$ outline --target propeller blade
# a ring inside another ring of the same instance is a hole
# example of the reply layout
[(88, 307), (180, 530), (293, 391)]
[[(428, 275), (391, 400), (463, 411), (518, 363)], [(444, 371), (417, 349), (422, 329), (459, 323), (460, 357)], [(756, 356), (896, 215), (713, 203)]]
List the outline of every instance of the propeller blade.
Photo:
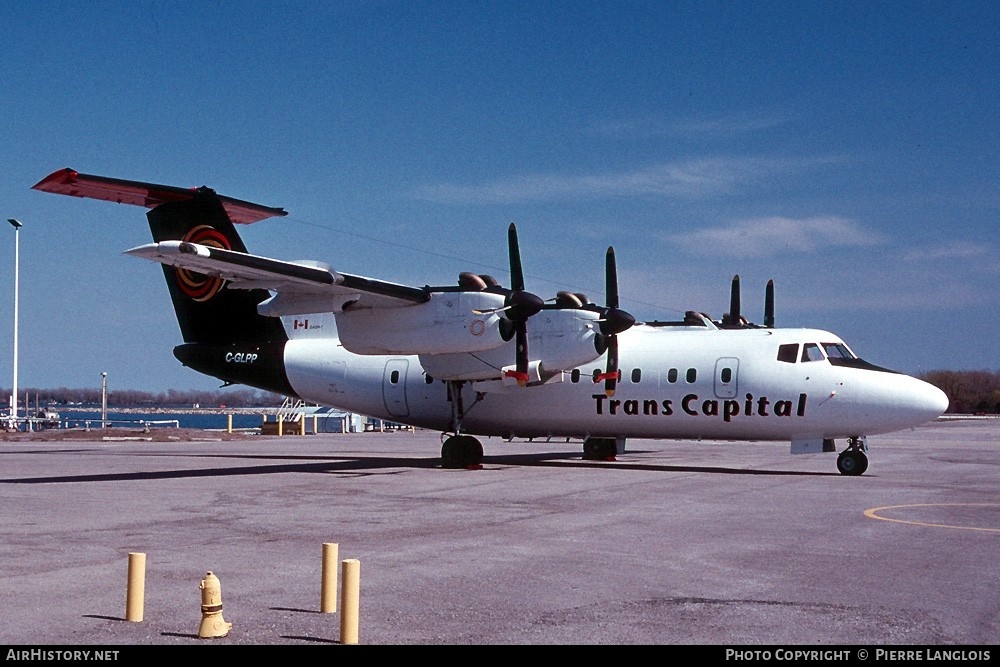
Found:
[(615, 255), (613, 247), (609, 247), (606, 253), (606, 307), (613, 309), (617, 309), (619, 305), (618, 285)]
[(514, 371), (506, 371), (506, 376), (515, 378), (520, 387), (526, 387), (529, 378), (528, 372), (527, 332), (525, 322), (522, 321), (517, 324), (516, 335), (516, 359)]
[(619, 295), (615, 253), (613, 247), (609, 247), (606, 254), (606, 306), (598, 320), (601, 333), (611, 338), (631, 327), (635, 322), (635, 318), (630, 314), (619, 308)]
[(732, 280), (729, 312), (723, 315), (723, 324), (729, 326), (739, 326), (741, 323), (741, 306), (740, 283), (739, 275), (735, 275)]
[(616, 390), (616, 386), (620, 373), (618, 366), (618, 345), (617, 336), (611, 336), (608, 343), (608, 355), (607, 370), (605, 374), (605, 392), (608, 397), (613, 396)]
[(774, 284), (773, 280), (769, 280), (766, 287), (765, 300), (764, 326), (768, 328), (774, 328), (775, 324), (774, 309)]
[(519, 251), (519, 247), (516, 229), (514, 223), (510, 223), (508, 231), (509, 259), (511, 275), (511, 289), (515, 291), (524, 291), (524, 280)]

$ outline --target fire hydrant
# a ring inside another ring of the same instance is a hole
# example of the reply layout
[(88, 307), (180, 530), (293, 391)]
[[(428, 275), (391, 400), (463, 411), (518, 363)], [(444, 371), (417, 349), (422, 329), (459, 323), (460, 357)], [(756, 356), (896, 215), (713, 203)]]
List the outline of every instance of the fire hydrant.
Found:
[(202, 618), (199, 631), (199, 638), (216, 638), (226, 636), (233, 625), (225, 621), (222, 615), (222, 608), (221, 585), (219, 580), (210, 570), (199, 584), (202, 594)]

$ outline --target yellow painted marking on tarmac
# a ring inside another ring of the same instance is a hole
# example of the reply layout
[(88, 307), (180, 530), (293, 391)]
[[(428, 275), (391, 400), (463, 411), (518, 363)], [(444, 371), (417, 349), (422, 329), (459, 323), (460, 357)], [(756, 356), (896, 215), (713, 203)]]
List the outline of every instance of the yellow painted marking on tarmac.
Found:
[(884, 517), (877, 513), (886, 510), (933, 507), (1000, 507), (998, 504), (986, 503), (952, 503), (950, 504), (918, 504), (887, 506), (865, 510), (864, 514), (870, 518), (893, 522), (930, 527), (938, 527), (971, 530), (983, 532), (987, 532), (1000, 533), (1000, 528), (989, 528), (914, 521)]

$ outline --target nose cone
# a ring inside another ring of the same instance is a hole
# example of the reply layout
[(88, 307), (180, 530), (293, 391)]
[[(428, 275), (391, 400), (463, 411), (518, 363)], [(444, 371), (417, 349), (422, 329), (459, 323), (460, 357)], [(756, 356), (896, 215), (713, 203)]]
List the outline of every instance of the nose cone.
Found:
[(907, 376), (905, 390), (901, 397), (900, 404), (906, 414), (905, 418), (911, 426), (916, 426), (935, 419), (943, 414), (949, 408), (949, 400), (947, 396), (941, 389), (927, 382)]
[(841, 407), (846, 408), (838, 417), (843, 425), (848, 425), (857, 432), (872, 435), (891, 432), (916, 427), (936, 419), (948, 409), (949, 401), (943, 391), (931, 384), (913, 377), (897, 373), (865, 370), (854, 378), (861, 381), (855, 385), (845, 384), (843, 394), (838, 394), (836, 399), (827, 403), (831, 408), (837, 399), (844, 398)]
[(921, 381), (924, 386), (922, 389), (923, 397), (928, 411), (931, 416), (927, 419), (933, 419), (938, 417), (946, 412), (950, 404), (948, 397), (942, 390), (932, 384)]

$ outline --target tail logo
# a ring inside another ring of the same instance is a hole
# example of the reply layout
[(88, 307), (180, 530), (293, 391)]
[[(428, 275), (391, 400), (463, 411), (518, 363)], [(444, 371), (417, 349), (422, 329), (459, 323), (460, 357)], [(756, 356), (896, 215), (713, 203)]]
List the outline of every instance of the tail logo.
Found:
[[(204, 302), (212, 298), (222, 287), (225, 281), (219, 277), (209, 276), (182, 268), (178, 268), (175, 275), (178, 286), (185, 295), (197, 302)], [(191, 229), (182, 240), (188, 242), (226, 250), (231, 250), (230, 242), (221, 232), (208, 225), (200, 225)]]

